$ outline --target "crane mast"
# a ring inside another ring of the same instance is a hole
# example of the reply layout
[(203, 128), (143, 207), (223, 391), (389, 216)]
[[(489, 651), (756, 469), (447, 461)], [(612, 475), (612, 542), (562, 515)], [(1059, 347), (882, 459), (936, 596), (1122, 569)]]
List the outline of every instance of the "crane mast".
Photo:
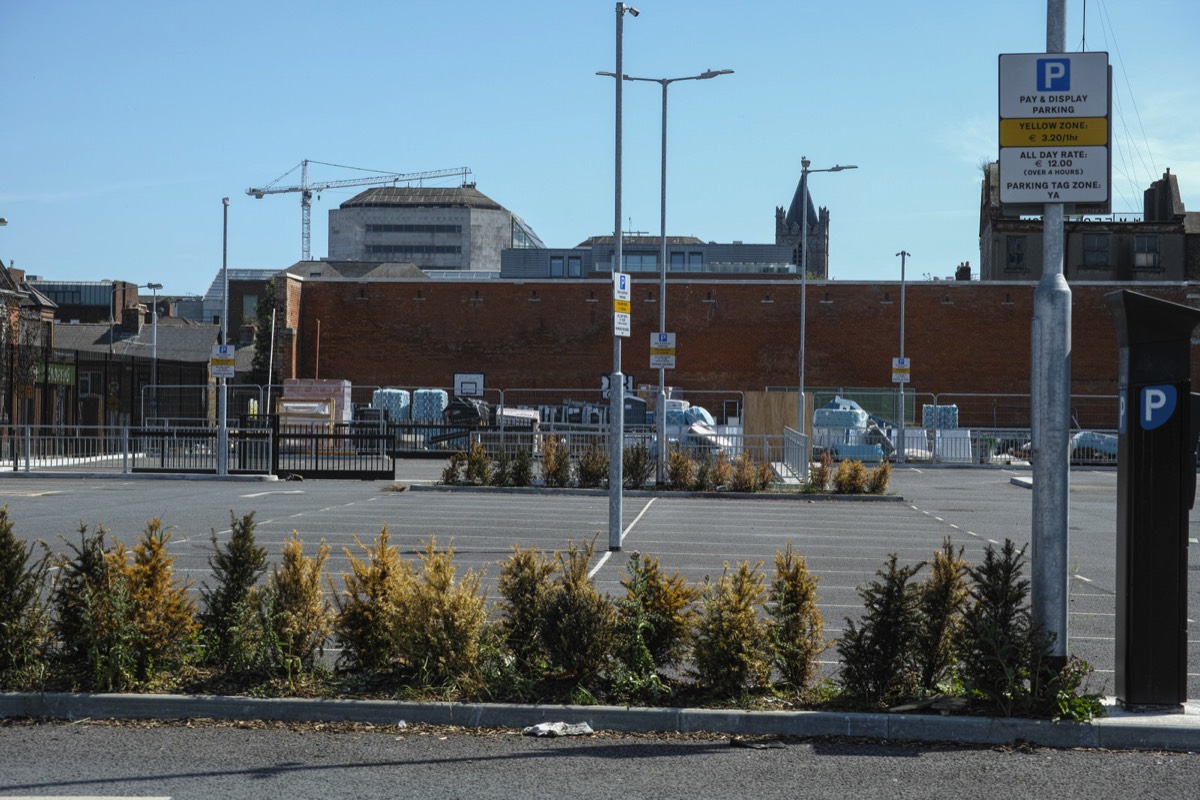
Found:
[(310, 242), (312, 195), (325, 189), (359, 186), (384, 185), (439, 178), (458, 177), (462, 184), (466, 184), (472, 171), (467, 167), (407, 173), (377, 172), (365, 177), (309, 183), (308, 167), (310, 163), (346, 169), (360, 169), (304, 159), (299, 166), (301, 173), (301, 180), (299, 185), (280, 185), (283, 179), (295, 171), (295, 167), (276, 180), (261, 187), (252, 187), (246, 190), (247, 195), (260, 199), (269, 194), (300, 192), (301, 198), (302, 220), (302, 260), (307, 261), (311, 259)]

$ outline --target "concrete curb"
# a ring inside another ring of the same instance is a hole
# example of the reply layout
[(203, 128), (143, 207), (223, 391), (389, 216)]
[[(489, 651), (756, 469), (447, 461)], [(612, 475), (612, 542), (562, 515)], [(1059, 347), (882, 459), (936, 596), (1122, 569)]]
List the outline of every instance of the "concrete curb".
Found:
[(595, 730), (631, 732), (706, 732), (753, 736), (778, 735), (801, 737), (845, 736), (898, 741), (952, 742), (994, 746), (1021, 742), (1055, 748), (1185, 751), (1200, 750), (1200, 705), (1189, 704), (1182, 713), (1127, 712), (1110, 702), (1108, 716), (1086, 724), (1011, 718), (813, 711), (750, 711), (684, 708), (636, 708), (602, 706), (424, 703), (371, 700), (254, 698), (230, 696), (56, 693), (0, 693), (0, 718), (25, 717), (48, 719), (270, 720), (292, 722), (358, 722), (386, 726), (406, 722), (481, 727), (521, 728), (543, 722), (586, 722)]
[[(765, 500), (823, 502), (827, 501), (850, 502), (903, 502), (904, 498), (897, 495), (879, 495), (809, 494), (801, 492), (692, 492), (669, 490), (626, 490), (622, 493), (624, 497), (697, 498), (732, 500)], [(607, 497), (609, 493), (607, 489), (523, 487), (467, 486), (396, 481), (406, 486), (407, 491), (430, 492), (453, 492), (543, 495), (547, 494)]]
[(234, 482), (270, 482), (280, 480), (277, 476), (269, 474), (243, 474), (220, 476), (211, 473), (141, 472), (122, 473), (118, 472), (100, 472), (32, 471), (28, 472), (22, 471), (0, 470), (0, 480), (7, 478), (36, 479), (58, 478), (65, 479), (76, 479), (173, 480), (196, 480)]

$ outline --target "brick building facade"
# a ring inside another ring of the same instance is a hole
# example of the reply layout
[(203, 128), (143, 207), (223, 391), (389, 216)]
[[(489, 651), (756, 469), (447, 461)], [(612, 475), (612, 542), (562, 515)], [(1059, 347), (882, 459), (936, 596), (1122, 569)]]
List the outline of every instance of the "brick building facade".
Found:
[[(452, 386), (455, 372), (483, 373), (488, 388), (595, 388), (612, 369), (611, 284), (606, 280), (523, 282), (356, 281), (306, 280), (280, 275), (275, 291), (283, 307), (275, 348), (276, 378), (341, 378), (363, 386)], [(667, 327), (677, 334), (678, 368), (668, 372), (668, 382), (686, 390), (759, 390), (797, 385), (800, 285), (795, 281), (671, 281), (667, 290)], [(1035, 284), (1026, 282), (926, 282), (907, 285), (905, 355), (913, 361), (911, 389), (920, 392), (1028, 393), (1030, 385), (1030, 338)], [(806, 341), (806, 386), (811, 387), (891, 387), (891, 359), (899, 351), (900, 287), (899, 283), (809, 282)], [(1123, 286), (1110, 283), (1073, 284), (1073, 393), (1114, 394), (1117, 388), (1117, 343), (1103, 295)], [(622, 369), (640, 382), (655, 382), (658, 374), (649, 368), (649, 340), (658, 323), (657, 281), (633, 282), (633, 334), (623, 342)], [(1137, 291), (1181, 303), (1195, 303), (1200, 296), (1186, 283), (1138, 284)]]

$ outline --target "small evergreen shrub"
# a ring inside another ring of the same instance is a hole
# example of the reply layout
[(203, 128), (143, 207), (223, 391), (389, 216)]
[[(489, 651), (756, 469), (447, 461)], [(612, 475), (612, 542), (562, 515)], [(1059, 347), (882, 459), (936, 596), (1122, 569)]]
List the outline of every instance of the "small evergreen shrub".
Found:
[(691, 490), (696, 486), (698, 475), (698, 464), (683, 450), (677, 447), (669, 450), (666, 468), (666, 474), (669, 486), (676, 490)]
[[(195, 604), (189, 592), (191, 584), (179, 582), (174, 572), (173, 558), (166, 550), (172, 534), (162, 529), (160, 518), (151, 518), (132, 551), (132, 562), (123, 566), (132, 604), (134, 624), (138, 632), (135, 669), (138, 681), (151, 682), (174, 675), (192, 658), (197, 629)], [(123, 549), (118, 546), (116, 559), (123, 560)]]
[(350, 571), (342, 574), (343, 588), (341, 592), (334, 592), (334, 609), (333, 634), (342, 651), (339, 663), (344, 669), (362, 671), (369, 680), (397, 672), (401, 659), (397, 632), (415, 577), (411, 565), (401, 557), (398, 549), (390, 543), (390, 533), (385, 525), (369, 547), (355, 536), (355, 542), (365, 558), (359, 559), (346, 548)]
[(598, 488), (603, 486), (608, 476), (609, 466), (609, 457), (603, 448), (592, 442), (580, 456), (577, 464), (578, 478), (580, 486), (586, 488)]
[(712, 459), (712, 480), (714, 488), (720, 488), (728, 485), (732, 479), (733, 468), (724, 451), (718, 451)]
[(234, 674), (248, 673), (262, 667), (259, 663), (261, 635), (257, 623), (255, 586), (268, 569), (266, 549), (257, 545), (254, 534), (254, 511), (239, 519), (231, 510), (231, 534), (228, 542), (222, 549), (215, 530), (211, 530), (211, 541), (214, 552), (207, 558), (214, 577), (214, 587), (202, 584), (200, 591), (203, 609), (199, 616), (205, 650), (204, 661)]
[(565, 442), (560, 440), (555, 435), (548, 435), (543, 439), (542, 450), (542, 476), (545, 486), (555, 488), (561, 488), (569, 486), (571, 482), (571, 464), (570, 455)]
[(555, 574), (559, 557), (557, 553), (551, 558), (544, 557), (536, 548), (521, 549), (514, 547), (513, 554), (502, 564), (496, 587), (503, 599), (500, 605), (501, 620), (500, 629), (515, 660), (518, 672), (527, 673), (543, 661), (545, 653), (541, 633), (550, 578)]
[(50, 615), (43, 598), (43, 591), (47, 586), (51, 557), (48, 547), (40, 541), (37, 545), (17, 539), (6, 506), (0, 506), (0, 689), (16, 689), (29, 688), (40, 682), (50, 644)]
[(820, 459), (814, 464), (810, 465), (808, 481), (806, 488), (810, 492), (822, 493), (828, 490), (831, 484), (833, 469), (833, 460), (828, 450), (822, 452)]
[(463, 472), (463, 482), (469, 485), (479, 485), (486, 486), (491, 484), (493, 476), (493, 465), (486, 448), (481, 442), (472, 442), (466, 456), (466, 462)]
[(511, 485), (515, 487), (527, 487), (532, 485), (533, 479), (533, 468), (531, 451), (521, 447), (514, 455), (511, 470)]
[(880, 465), (869, 472), (866, 489), (866, 493), (879, 495), (884, 494), (888, 491), (891, 472), (891, 462), (883, 460)]
[(751, 493), (764, 490), (769, 487), (773, 476), (773, 471), (769, 463), (756, 463), (749, 453), (743, 452), (736, 457), (733, 463), (730, 481), (730, 490), (737, 492)]
[(656, 469), (656, 462), (650, 456), (647, 446), (643, 444), (639, 444), (625, 448), (623, 452), (623, 469), (625, 489), (639, 489), (654, 477)]
[(270, 592), (263, 607), (263, 614), (277, 649), (272, 658), (273, 666), (285, 670), (289, 676), (300, 670), (311, 671), (319, 654), (323, 652), (325, 642), (332, 629), (332, 609), (324, 593), (323, 570), (331, 549), (323, 539), (313, 557), (305, 555), (303, 542), (294, 531), (282, 549), (282, 563), (273, 570), (269, 585)]
[(407, 666), (407, 672), (419, 685), (441, 687), (456, 684), (462, 687), (473, 686), (477, 679), (480, 639), (486, 620), (486, 597), (480, 593), (480, 574), (470, 570), (457, 581), (453, 547), (439, 551), (432, 537), (420, 555), (421, 566), (410, 586), (412, 591), (405, 601), (398, 628), (401, 655)]
[(698, 619), (693, 631), (694, 674), (700, 687), (717, 697), (732, 697), (743, 693), (748, 687), (761, 688), (769, 685), (770, 677), (769, 633), (764, 622), (759, 619), (757, 608), (765, 598), (764, 579), (758, 565), (741, 562), (732, 574), (727, 563), (722, 575), (716, 582), (706, 579), (702, 592)]
[(713, 491), (719, 486), (716, 473), (714, 461), (710, 454), (702, 453), (696, 462), (696, 475), (694, 487), (696, 491)]
[(443, 470), (441, 477), (441, 483), (448, 486), (461, 485), (464, 481), (464, 472), (466, 467), (467, 459), (466, 454), (460, 451), (456, 451), (449, 456), (447, 464)]
[(815, 674), (818, 657), (825, 647), (823, 639), (823, 618), (817, 603), (817, 577), (809, 572), (804, 557), (794, 555), (790, 541), (784, 551), (775, 553), (774, 574), (768, 593), (766, 606), (774, 665), (785, 687), (794, 692), (802, 692), (807, 688)]
[(930, 576), (920, 585), (918, 607), (920, 622), (915, 643), (921, 690), (930, 693), (935, 692), (940, 684), (949, 677), (958, 660), (958, 646), (968, 592), (965, 578), (968, 566), (962, 557), (962, 547), (956, 551), (947, 536), (941, 549), (934, 553)]
[(669, 576), (663, 573), (658, 559), (634, 551), (627, 562), (626, 574), (621, 581), (627, 596), (617, 605), (622, 642), (621, 647), (630, 666), (643, 656), (652, 670), (676, 666), (684, 658), (689, 642), (689, 633), (696, 616), (695, 604), (700, 595), (699, 589), (687, 585), (686, 579), (676, 571)]
[(509, 487), (514, 485), (513, 478), (513, 472), (514, 462), (507, 450), (502, 449), (495, 460), (493, 467), (493, 472), (491, 478), (491, 485), (505, 487)]
[(89, 691), (121, 691), (132, 687), (136, 679), (138, 633), (134, 616), (134, 607), (124, 567), (124, 553), (114, 558), (106, 541), (107, 531), (100, 525), (89, 535), (87, 525), (80, 523), (80, 545), (67, 543), (73, 555), (59, 557), (60, 571), (52, 597), (54, 612), (53, 632), (58, 642), (57, 659), (61, 673), (74, 689)]
[(558, 678), (569, 679), (585, 687), (597, 677), (606, 665), (613, 651), (616, 617), (613, 605), (597, 591), (587, 572), (594, 549), (594, 540), (582, 547), (571, 541), (565, 553), (559, 553), (558, 573), (549, 586), (543, 601), (541, 636), (550, 668)]
[(833, 477), (834, 489), (838, 494), (865, 494), (869, 478), (868, 471), (861, 460), (854, 459), (852, 460), (842, 460), (838, 465)]
[(914, 647), (919, 633), (919, 589), (911, 580), (921, 565), (899, 567), (896, 554), (891, 554), (884, 568), (876, 572), (878, 579), (858, 591), (866, 607), (860, 624), (847, 618), (845, 631), (837, 646), (842, 665), (839, 680), (844, 691), (852, 699), (875, 706), (891, 705), (914, 696), (919, 679)]

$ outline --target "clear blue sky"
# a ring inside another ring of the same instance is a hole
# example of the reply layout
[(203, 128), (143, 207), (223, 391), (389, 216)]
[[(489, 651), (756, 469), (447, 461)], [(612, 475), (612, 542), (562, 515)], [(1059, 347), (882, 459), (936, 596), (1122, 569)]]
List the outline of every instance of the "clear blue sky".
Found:
[[(244, 191), (280, 176), (306, 159), (399, 173), (469, 166), (480, 190), (524, 218), (549, 246), (571, 246), (613, 227), (613, 81), (593, 74), (615, 68), (615, 3), (608, 0), (462, 0), (456, 2), (285, 0), (189, 1), (0, 0), (0, 217), (0, 259), (48, 279), (160, 281), (168, 294), (203, 293), (221, 266), (222, 197), (230, 197), (229, 267), (284, 269), (300, 257), (300, 205), (297, 193), (251, 199)], [(676, 84), (670, 89), (668, 233), (718, 241), (773, 242), (775, 206), (788, 205), (806, 154), (817, 168), (853, 163), (859, 170), (811, 176), (813, 200), (832, 212), (831, 277), (840, 280), (896, 280), (899, 249), (910, 251), (909, 277), (948, 276), (962, 260), (977, 268), (980, 163), (997, 156), (997, 55), (1045, 50), (1046, 0), (934, 0), (925, 3), (668, 0), (642, 0), (639, 18), (625, 17), (625, 71), (632, 75), (673, 78), (716, 68), (736, 71), (712, 81)], [(1168, 167), (1177, 174), (1186, 207), (1200, 212), (1200, 4), (1193, 0), (1091, 0), (1086, 5), (1086, 50), (1108, 50), (1114, 70), (1114, 211), (1141, 210), (1141, 192)], [(625, 227), (656, 234), (659, 227), (660, 90), (655, 84), (625, 84)], [(327, 214), (359, 190), (324, 191), (313, 207), (312, 253), (327, 254)], [(1068, 50), (1084, 49), (1084, 2), (1068, 3)], [(360, 174), (314, 166), (312, 180), (348, 178)]]

